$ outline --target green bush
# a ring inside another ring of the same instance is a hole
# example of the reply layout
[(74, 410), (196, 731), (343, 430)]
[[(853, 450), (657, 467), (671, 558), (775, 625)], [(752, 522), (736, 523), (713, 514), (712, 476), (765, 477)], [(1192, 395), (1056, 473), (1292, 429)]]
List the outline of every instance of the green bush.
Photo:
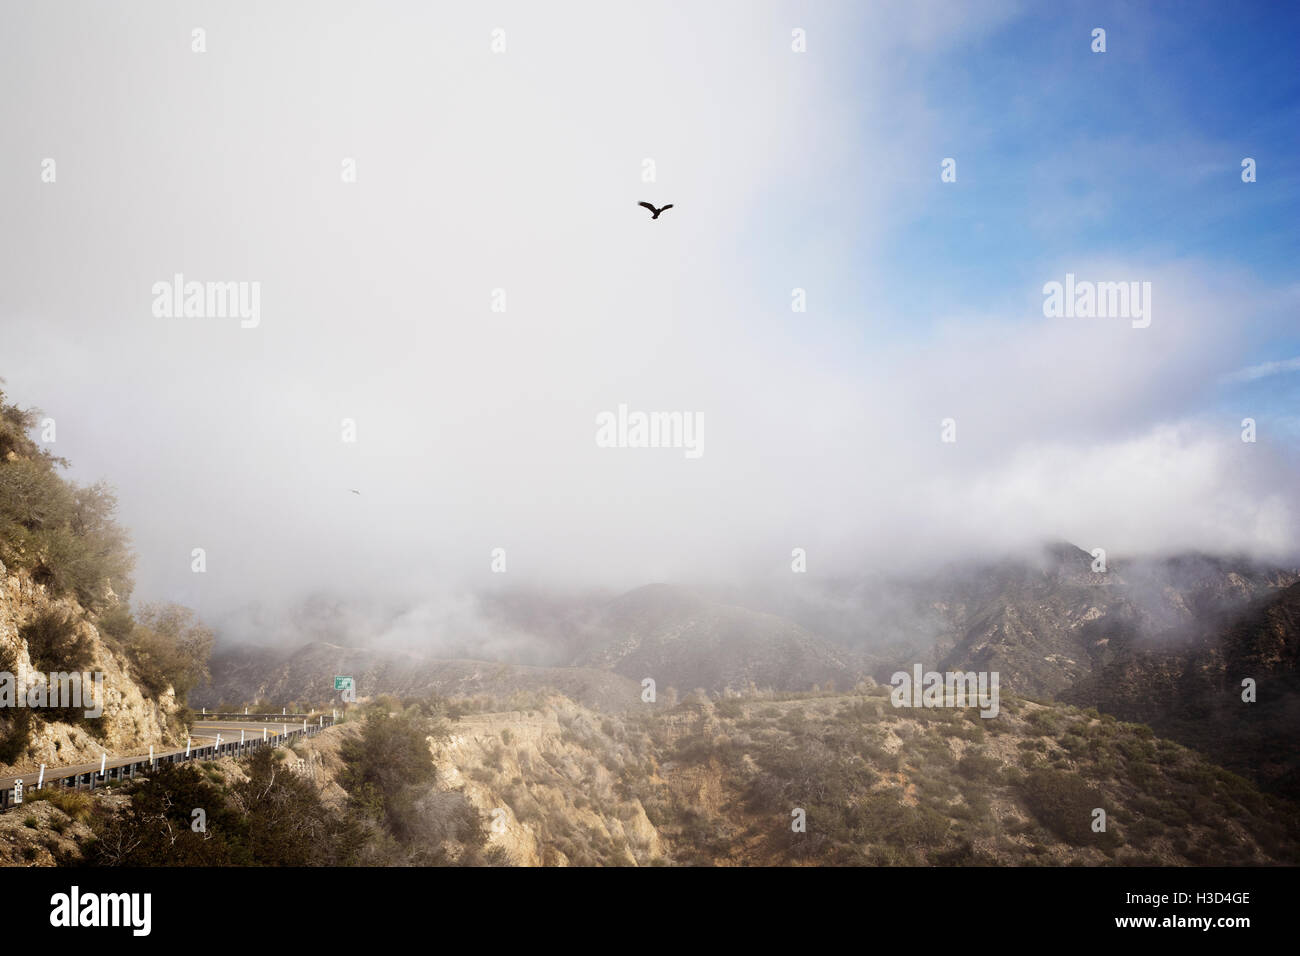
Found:
[(30, 744), (32, 727), (32, 711), (27, 708), (11, 708), (9, 714), (0, 724), (0, 764), (15, 764), (27, 753)]
[(720, 716), (729, 719), (740, 718), (743, 714), (743, 703), (741, 699), (737, 698), (723, 698), (715, 703), (715, 711)]
[(93, 806), (93, 799), (82, 791), (57, 787), (46, 787), (33, 792), (26, 798), (33, 802), (44, 800), (61, 811), (73, 820), (84, 821), (90, 817)]
[(94, 662), (94, 647), (87, 633), (79, 631), (76, 620), (65, 610), (55, 607), (50, 607), (19, 628), (19, 635), (26, 642), (33, 669), (41, 673), (86, 671)]
[(981, 753), (969, 752), (957, 763), (957, 772), (965, 778), (975, 781), (992, 780), (997, 778), (1001, 765), (997, 759)]
[(136, 622), (128, 606), (123, 602), (105, 610), (99, 615), (97, 625), (100, 633), (122, 646), (126, 645), (136, 627)]
[(1099, 790), (1084, 783), (1071, 773), (1053, 769), (1040, 768), (1031, 770), (1018, 781), (1018, 788), (1023, 802), (1043, 826), (1066, 842), (1076, 846), (1093, 845), (1103, 848), (1112, 847), (1119, 843), (1114, 832), (1096, 833), (1092, 831), (1093, 809), (1105, 806), (1105, 798)]
[(84, 607), (95, 610), (110, 604), (109, 588), (122, 598), (131, 593), (133, 561), (126, 532), (114, 519), (117, 503), (111, 488), (102, 483), (82, 487), (60, 477), (56, 469), (69, 463), (43, 450), (28, 434), (41, 420), (38, 409), (21, 409), (7, 402), (0, 390), (0, 559), (9, 567), (27, 570), (36, 582), (60, 594), (75, 596)]
[(910, 807), (900, 802), (892, 795), (873, 793), (851, 810), (849, 817), (858, 839), (866, 843), (885, 843), (900, 848), (914, 848), (940, 845), (946, 840), (951, 824), (946, 817), (927, 807)]
[[(207, 779), (194, 764), (167, 765), (143, 780), (132, 791), (130, 804), (123, 812), (90, 815), (93, 836), (84, 849), (84, 863), (93, 866), (303, 866), (348, 865), (354, 862), (363, 837), (355, 822), (326, 808), (307, 779), (277, 770), (269, 749), (257, 750), (248, 761), (249, 779), (230, 790)], [(193, 827), (195, 808), (205, 811), (205, 829), (196, 831)]]
[(127, 651), (135, 678), (156, 696), (171, 687), (182, 704), (192, 689), (209, 677), (208, 664), (214, 640), (214, 633), (199, 621), (192, 610), (177, 604), (149, 604), (139, 610), (138, 619), (128, 638)]
[[(31, 724), (31, 711), (26, 708), (5, 708), (0, 719), (0, 764), (14, 764), (25, 755), (30, 744)], [(18, 654), (8, 646), (0, 645), (0, 671), (16, 675), (18, 664)]]
[(1060, 722), (1056, 715), (1050, 710), (1043, 709), (1034, 711), (1028, 715), (1026, 722), (1033, 732), (1041, 736), (1054, 736), (1060, 731)]
[[(19, 628), (19, 635), (26, 641), (33, 669), (42, 674), (84, 674), (95, 666), (95, 649), (89, 631), (81, 628), (72, 614), (58, 607), (50, 607)], [(39, 712), (45, 722), (60, 722), (82, 726), (95, 736), (102, 737), (107, 731), (106, 721), (86, 717), (92, 685), (80, 677), (84, 706), (53, 706), (53, 700)]]
[(352, 807), (383, 824), (398, 841), (408, 841), (418, 829), (415, 802), (421, 790), (431, 784), (436, 774), (427, 740), (430, 725), (412, 719), (404, 714), (395, 717), (373, 711), (367, 717), (360, 739), (349, 738), (340, 746), (340, 755), (345, 765), (337, 780), (349, 794)]

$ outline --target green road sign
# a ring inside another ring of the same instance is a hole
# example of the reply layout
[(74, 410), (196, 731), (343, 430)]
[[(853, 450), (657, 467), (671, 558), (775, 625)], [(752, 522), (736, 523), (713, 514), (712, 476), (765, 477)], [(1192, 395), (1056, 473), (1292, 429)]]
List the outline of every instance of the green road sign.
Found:
[(353, 686), (353, 678), (348, 676), (335, 676), (334, 681), (334, 689), (339, 690), (339, 689), (350, 688)]

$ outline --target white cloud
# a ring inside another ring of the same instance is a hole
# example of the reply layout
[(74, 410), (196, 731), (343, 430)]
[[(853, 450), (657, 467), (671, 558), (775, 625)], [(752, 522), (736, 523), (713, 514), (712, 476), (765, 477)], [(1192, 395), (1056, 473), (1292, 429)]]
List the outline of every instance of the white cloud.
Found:
[(1221, 378), (1221, 382), (1226, 383), (1248, 382), (1280, 374), (1300, 371), (1300, 356), (1287, 360), (1266, 362), (1243, 368)]
[[(864, 342), (862, 329), (890, 316), (789, 312), (789, 288), (870, 267), (856, 260), (908, 213), (916, 149), (936, 171), (944, 109), (904, 84), (898, 61), (943, 52), (1006, 16), (1004, 7), (847, 8), (848, 14), (720, 4), (641, 8), (520, 4), (485, 13), (419, 6), (317, 17), (315, 5), (267, 9), (252, 30), (243, 14), (212, 12), (205, 57), (189, 54), (181, 16), (122, 20), (88, 5), (88, 27), (56, 51), (35, 39), (10, 62), (41, 93), (0, 118), (61, 158), (58, 186), (16, 194), (0, 242), (4, 343), (0, 366), (13, 397), (46, 406), (81, 477), (113, 480), (139, 545), (141, 590), (216, 608), (310, 590), (420, 592), (488, 581), (491, 548), (507, 548), (510, 580), (623, 584), (784, 564), (793, 546), (888, 563), (908, 551), (945, 556), (971, 542), (1069, 534), (1134, 547), (1294, 544), (1296, 504), (1263, 445), (1239, 450), (1191, 410), (1245, 351), (1222, 316), (1249, 311), (1260, 292), (1244, 282), (1199, 287), (1205, 264), (1063, 263), (1060, 273), (1153, 280), (1157, 307), (1151, 329), (971, 312), (922, 342)], [(594, 415), (624, 402), (638, 408), (700, 411), (708, 424), (705, 458), (595, 447)], [(178, 271), (200, 279), (262, 282), (262, 326), (152, 318), (150, 286)], [(27, 13), (32, 36), (57, 34), (54, 13)], [(807, 20), (809, 54), (790, 53), (789, 29)], [(494, 58), (487, 43), (493, 26), (507, 27), (509, 52)], [(940, 418), (958, 418), (958, 445), (938, 442)], [(208, 549), (208, 574), (189, 573), (190, 548)], [(338, 182), (343, 156), (357, 157), (359, 182)], [(676, 204), (653, 224), (637, 201)], [(357, 419), (358, 444), (339, 441), (341, 418)], [(489, 293), (505, 287), (510, 311), (489, 312)], [(639, 182), (642, 158), (658, 161), (658, 183)]]

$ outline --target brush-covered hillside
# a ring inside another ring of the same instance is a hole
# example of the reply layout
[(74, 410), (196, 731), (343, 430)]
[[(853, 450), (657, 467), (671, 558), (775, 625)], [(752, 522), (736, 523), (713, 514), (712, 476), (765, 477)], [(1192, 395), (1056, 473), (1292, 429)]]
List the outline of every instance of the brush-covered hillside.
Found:
[[(351, 711), (347, 722), (252, 766), (224, 762), (148, 783), (129, 782), (99, 806), (77, 806), (76, 848), (38, 857), (99, 864), (193, 862), (192, 853), (259, 863), (529, 865), (1269, 865), (1300, 863), (1300, 835), (1295, 807), (1144, 727), (1079, 709), (1003, 697), (999, 716), (986, 719), (966, 708), (895, 709), (884, 686), (853, 694), (704, 698), (605, 715), (563, 697), (520, 694), (509, 701), (376, 701)], [(202, 841), (187, 835), (170, 851), (160, 835), (172, 832), (200, 795), (224, 823)], [(75, 823), (54, 808), (27, 827), (0, 820), (0, 840), (42, 846), (52, 819), (66, 830)], [(302, 838), (260, 848), (253, 838), (263, 816)], [(150, 847), (147, 860), (109, 851), (124, 844)], [(169, 800), (166, 787), (186, 788), (184, 799)]]
[[(130, 606), (132, 554), (127, 533), (117, 521), (115, 495), (106, 484), (79, 485), (62, 474), (69, 464), (31, 436), (44, 428), (40, 411), (11, 404), (0, 390), (0, 701), (0, 776), (34, 769), (40, 764), (62, 766), (97, 759), (103, 753), (138, 753), (150, 746), (183, 741), (186, 693), (207, 674), (206, 663), (214, 635), (187, 609), (176, 605)], [(103, 674), (102, 715), (92, 706), (52, 706), (31, 693), (31, 687), (56, 673)]]

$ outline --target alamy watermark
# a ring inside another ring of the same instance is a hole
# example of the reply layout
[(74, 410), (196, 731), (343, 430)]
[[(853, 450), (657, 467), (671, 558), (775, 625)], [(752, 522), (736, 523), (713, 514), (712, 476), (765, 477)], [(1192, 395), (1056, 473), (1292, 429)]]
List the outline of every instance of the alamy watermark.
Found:
[(260, 323), (260, 281), (186, 281), (183, 274), (177, 272), (171, 281), (163, 280), (154, 283), (151, 290), (154, 297), (152, 312), (156, 318), (239, 318), (242, 328), (256, 328)]
[(703, 414), (699, 412), (655, 412), (629, 411), (627, 404), (619, 404), (617, 412), (603, 411), (596, 415), (596, 445), (602, 448), (682, 448), (687, 459), (701, 458), (703, 452)]
[(108, 893), (81, 892), (79, 886), (73, 885), (68, 893), (56, 893), (50, 897), (51, 910), (49, 921), (52, 927), (128, 927), (136, 937), (148, 936), (151, 931), (151, 910), (152, 898), (150, 892)]
[(999, 714), (999, 672), (923, 672), (922, 664), (915, 664), (912, 673), (898, 671), (891, 676), (890, 683), (894, 688), (890, 696), (894, 707), (957, 707), (978, 706), (982, 718), (993, 718)]
[(81, 708), (86, 719), (96, 719), (103, 715), (104, 695), (104, 676), (102, 672), (57, 672), (28, 674), (25, 668), (20, 667), (18, 675), (6, 671), (0, 673), (0, 708), (20, 707), (61, 709), (68, 708)]
[(1131, 318), (1133, 328), (1147, 328), (1151, 323), (1151, 282), (1105, 282), (1077, 281), (1074, 273), (1067, 273), (1064, 283), (1053, 281), (1046, 283), (1042, 289), (1044, 296), (1043, 313), (1046, 318), (1070, 317), (1091, 318)]

